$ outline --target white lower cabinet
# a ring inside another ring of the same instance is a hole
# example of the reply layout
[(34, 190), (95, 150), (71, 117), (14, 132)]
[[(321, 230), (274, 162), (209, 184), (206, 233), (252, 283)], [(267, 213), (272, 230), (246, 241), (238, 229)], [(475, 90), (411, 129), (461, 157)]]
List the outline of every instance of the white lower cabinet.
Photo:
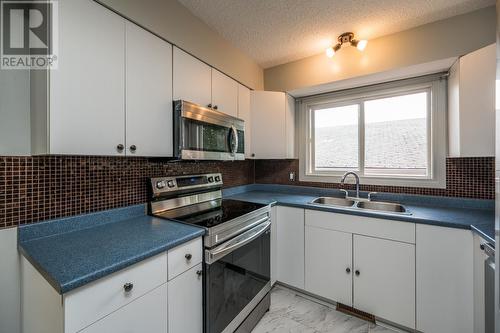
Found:
[[(198, 238), (140, 262), (100, 279), (66, 293), (60, 295), (24, 256), (21, 261), (21, 281), (22, 295), (21, 306), (23, 333), (106, 333), (110, 332), (125, 333), (182, 333), (203, 333), (202, 250), (202, 239)], [(168, 270), (172, 270), (178, 274), (170, 276)]]
[(153, 290), (107, 316), (79, 332), (86, 333), (107, 333), (111, 332), (128, 333), (141, 333), (145, 332), (154, 333), (163, 333), (167, 332), (167, 316), (165, 315), (167, 311), (167, 283)]
[(277, 280), (293, 287), (304, 289), (304, 209), (278, 206), (277, 212), (276, 227), (277, 238), (276, 245), (276, 258), (277, 266), (276, 268)]
[(277, 275), (277, 213), (278, 207), (274, 205), (271, 209), (271, 242), (270, 240), (271, 246), (270, 250), (271, 256), (270, 264), (271, 268), (270, 277), (272, 286), (276, 283)]
[(416, 228), (417, 250), (416, 254), (417, 330), (428, 333), (465, 333), (474, 331), (474, 281), (473, 236), (471, 230), (464, 230), (418, 224)]
[(203, 333), (203, 298), (202, 289), (203, 285), (202, 272), (202, 264), (200, 263), (197, 265), (168, 282), (168, 333)]
[(404, 326), (411, 328), (415, 328), (415, 245), (411, 244), (363, 236), (353, 234), (353, 249), (354, 275), (353, 304), (355, 308)]
[(307, 226), (305, 228), (305, 290), (315, 294), (347, 305), (352, 306), (352, 234), (348, 233)]

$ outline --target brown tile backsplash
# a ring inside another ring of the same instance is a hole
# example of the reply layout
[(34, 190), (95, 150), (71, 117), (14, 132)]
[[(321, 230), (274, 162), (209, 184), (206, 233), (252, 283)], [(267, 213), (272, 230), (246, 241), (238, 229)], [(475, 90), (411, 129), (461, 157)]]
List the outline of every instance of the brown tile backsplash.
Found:
[[(446, 189), (413, 187), (388, 186), (368, 185), (361, 185), (361, 190), (369, 191), (399, 193), (442, 196), (475, 198), (480, 199), (494, 199), (494, 189), (495, 157), (472, 157), (470, 158), (447, 158), (446, 165)], [(339, 188), (341, 184), (335, 183), (308, 182), (296, 181), (293, 182), (289, 180), (289, 172), (292, 171), (296, 173), (298, 180), (299, 168), (299, 160), (294, 159), (292, 160), (256, 160), (255, 165), (255, 183), (268, 183), (318, 187), (329, 188)], [(346, 184), (350, 189), (354, 189), (354, 185)]]
[(254, 175), (254, 161), (222, 162), (169, 162), (143, 158), (64, 156), (42, 156), (38, 157), (0, 157), (0, 228), (44, 220), (142, 203), (147, 202), (147, 177), (218, 172), (223, 174), (224, 186), (228, 187), (253, 183)]
[[(289, 171), (295, 171), (298, 176), (298, 160), (265, 160), (229, 162), (172, 162), (143, 158), (100, 157), (90, 156), (55, 156), (15, 157), (5, 156), (0, 158), (0, 228), (49, 219), (79, 214), (147, 202), (147, 177), (216, 172), (222, 172), (225, 187), (256, 183), (270, 183), (337, 188), (340, 184), (303, 182), (289, 182), (288, 177)], [(477, 158), (451, 158), (447, 160), (447, 189), (438, 189), (363, 185), (362, 190), (489, 199), (494, 199), (494, 157), (481, 157)]]

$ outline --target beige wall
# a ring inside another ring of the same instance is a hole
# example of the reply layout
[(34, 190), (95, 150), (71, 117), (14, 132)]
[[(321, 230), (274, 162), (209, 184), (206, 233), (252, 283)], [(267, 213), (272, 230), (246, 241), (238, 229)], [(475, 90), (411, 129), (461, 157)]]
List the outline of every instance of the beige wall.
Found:
[(265, 90), (289, 91), (330, 82), (377, 73), (462, 55), (478, 49), (495, 42), (496, 22), (495, 6), (491, 6), (477, 11), (424, 25), (412, 29), (371, 40), (363, 53), (352, 47), (345, 47), (332, 58), (326, 57), (324, 53), (293, 62), (270, 68), (264, 71), (265, 85)]
[(175, 0), (99, 0), (99, 2), (111, 8), (183, 49), (247, 86), (254, 89), (263, 89), (263, 70), (251, 59), (224, 39)]

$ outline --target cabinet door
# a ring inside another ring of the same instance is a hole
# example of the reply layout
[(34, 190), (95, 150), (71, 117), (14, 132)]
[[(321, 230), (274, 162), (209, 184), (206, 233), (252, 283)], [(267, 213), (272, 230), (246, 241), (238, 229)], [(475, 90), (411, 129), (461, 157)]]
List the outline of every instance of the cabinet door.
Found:
[[(85, 0), (76, 0), (72, 1), (60, 1), (59, 6), (59, 52), (58, 69), (50, 71), (50, 141), (49, 154), (112, 155), (124, 155), (124, 150), (117, 150), (117, 145), (125, 143), (125, 70), (125, 20), (93, 1)], [(88, 22), (92, 17), (92, 24)]]
[(277, 280), (286, 284), (297, 288), (304, 289), (304, 209), (285, 207), (279, 206), (277, 210), (277, 253), (276, 257), (277, 265)]
[(273, 206), (271, 209), (271, 244), (270, 254), (271, 252), (271, 284), (274, 285), (276, 281), (277, 273), (277, 206)]
[(305, 226), (305, 290), (315, 294), (352, 307), (352, 234), (348, 233)]
[(238, 86), (238, 118), (245, 120), (245, 158), (252, 158), (251, 137), (251, 131), (252, 123), (251, 125), (250, 102), (250, 89), (240, 84)]
[(416, 229), (417, 250), (416, 255), (417, 312), (417, 329), (424, 332), (435, 333), (458, 333), (473, 332), (474, 320), (474, 292), (473, 287), (474, 281), (473, 237), (471, 230), (464, 230), (417, 224)]
[(259, 91), (252, 91), (251, 94), (252, 140), (252, 153), (254, 153), (256, 158), (261, 159), (286, 158), (287, 154), (286, 135), (286, 119), (285, 112), (286, 108), (285, 103), (286, 101), (285, 94), (281, 92)]
[(203, 333), (203, 312), (202, 277), (200, 273), (202, 270), (202, 265), (201, 263), (168, 282), (168, 333)]
[(229, 115), (236, 117), (238, 116), (238, 83), (229, 77), (215, 69), (212, 69), (212, 101), (213, 107), (222, 112)]
[(184, 100), (204, 106), (211, 104), (211, 67), (176, 47), (174, 47), (173, 54), (173, 100)]
[[(172, 111), (172, 46), (168, 43), (132, 23), (127, 22), (126, 28), (126, 138), (127, 154), (141, 156), (156, 156), (165, 157), (172, 156), (173, 150)], [(135, 145), (135, 149), (129, 148)]]
[[(80, 333), (107, 333), (111, 332), (130, 333), (141, 333), (145, 332), (156, 333), (167, 333), (167, 285), (164, 284), (107, 316), (84, 329)], [(74, 333), (66, 331), (65, 333)]]
[(354, 235), (354, 241), (353, 252), (354, 260), (353, 307), (410, 328), (415, 328), (415, 245), (358, 235)]
[(286, 158), (296, 158), (295, 139), (295, 100), (291, 95), (286, 94), (286, 106), (285, 119), (286, 129), (285, 127), (286, 135), (286, 140), (285, 138), (286, 146)]

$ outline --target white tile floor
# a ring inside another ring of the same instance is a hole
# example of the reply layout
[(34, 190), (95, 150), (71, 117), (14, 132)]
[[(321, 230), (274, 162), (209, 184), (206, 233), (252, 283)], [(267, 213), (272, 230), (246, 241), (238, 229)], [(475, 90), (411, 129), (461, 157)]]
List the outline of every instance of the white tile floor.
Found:
[(335, 309), (313, 301), (288, 289), (276, 285), (271, 292), (271, 305), (270, 309), (251, 333), (265, 333), (269, 332), (278, 333), (343, 333), (351, 332), (356, 333), (393, 333), (395, 332), (384, 327), (369, 323), (358, 318), (350, 316), (335, 310)]

